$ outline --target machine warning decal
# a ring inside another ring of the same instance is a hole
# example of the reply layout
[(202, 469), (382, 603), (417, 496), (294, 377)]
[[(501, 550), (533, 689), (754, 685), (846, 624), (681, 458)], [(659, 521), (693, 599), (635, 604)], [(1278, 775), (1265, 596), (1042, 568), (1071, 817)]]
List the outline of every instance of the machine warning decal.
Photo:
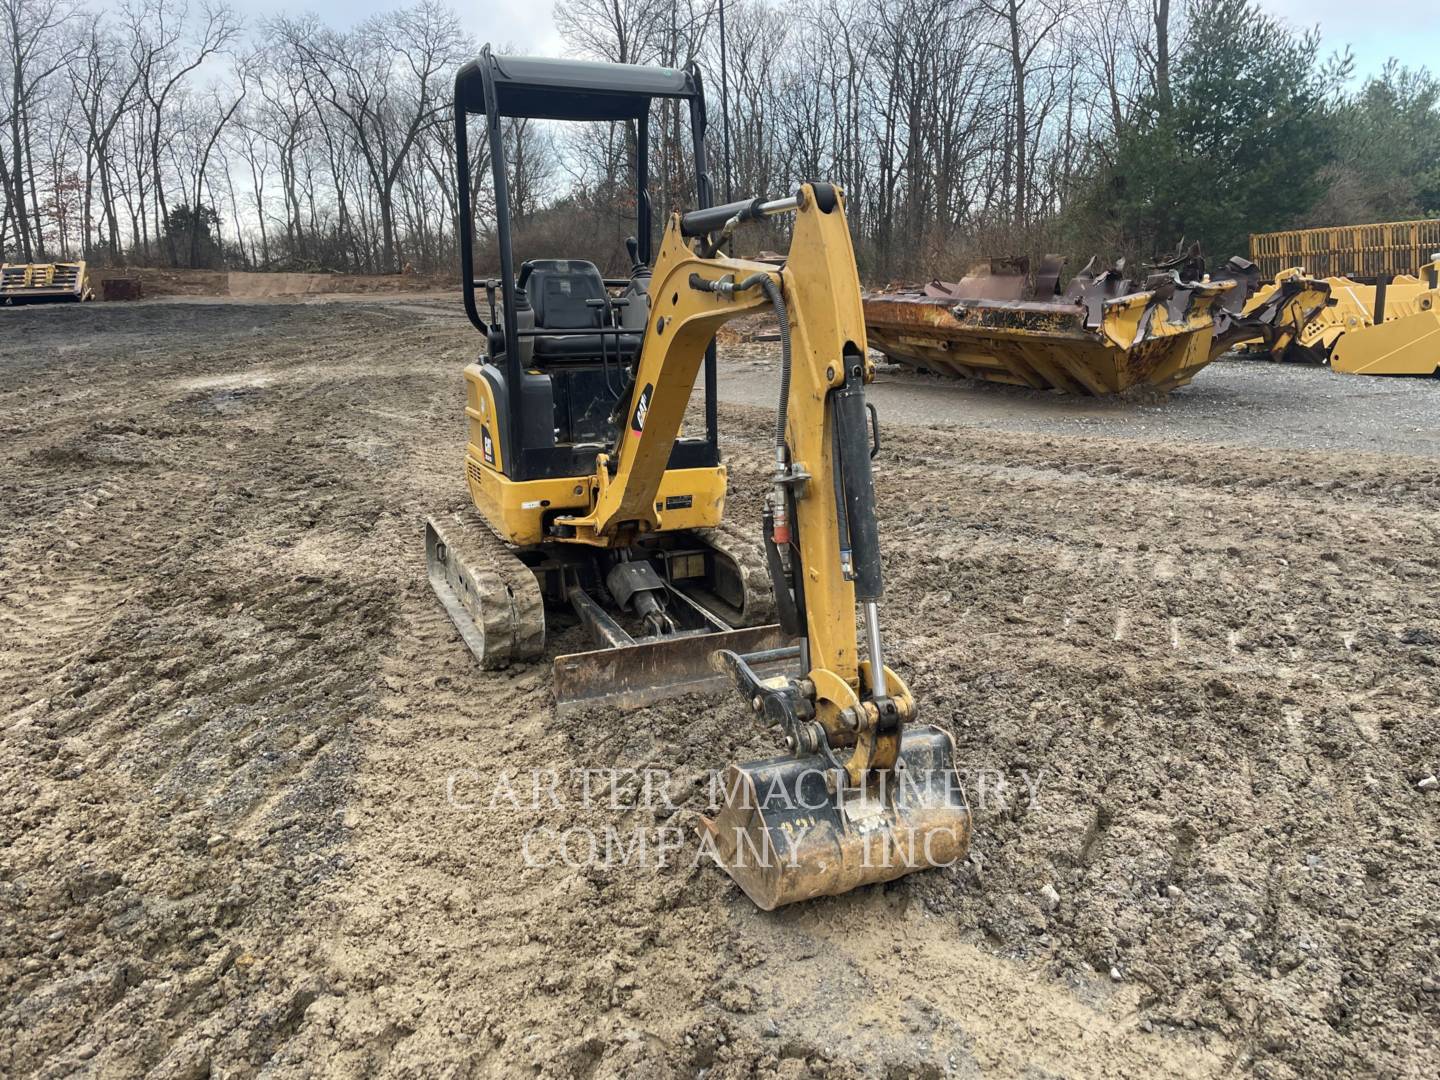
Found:
[(632, 432), (637, 435), (642, 434), (647, 417), (653, 390), (653, 384), (647, 383), (639, 395), (632, 419)]
[(685, 495), (673, 496), (674, 495), (665, 497), (664, 506), (665, 510), (688, 509), (693, 506), (693, 495)]
[(482, 425), (481, 429), (482, 443), (482, 453), (485, 463), (493, 467), (495, 463), (494, 445), (488, 427)]

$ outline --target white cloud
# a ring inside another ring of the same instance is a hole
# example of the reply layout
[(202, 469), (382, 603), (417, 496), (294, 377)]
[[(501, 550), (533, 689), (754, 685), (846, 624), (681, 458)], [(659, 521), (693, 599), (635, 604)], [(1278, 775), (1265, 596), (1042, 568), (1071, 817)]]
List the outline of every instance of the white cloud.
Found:
[(1355, 57), (1357, 73), (1363, 75), (1378, 72), (1386, 60), (1393, 57), (1412, 67), (1427, 66), (1434, 70), (1440, 67), (1440, 17), (1436, 16), (1433, 0), (1386, 0), (1372, 4), (1357, 4), (1352, 0), (1260, 0), (1264, 9), (1302, 29), (1319, 25), (1324, 53), (1339, 51), (1349, 44)]

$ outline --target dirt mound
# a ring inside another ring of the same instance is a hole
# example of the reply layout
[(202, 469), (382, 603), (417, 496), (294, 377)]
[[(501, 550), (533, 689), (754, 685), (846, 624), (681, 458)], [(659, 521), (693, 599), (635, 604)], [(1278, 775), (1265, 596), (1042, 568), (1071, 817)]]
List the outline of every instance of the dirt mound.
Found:
[(116, 270), (94, 269), (91, 274), (98, 280), (109, 276), (137, 280), (146, 298), (181, 296), (250, 299), (337, 294), (364, 294), (422, 292), (454, 289), (455, 282), (452, 276), (412, 274), (368, 275), (329, 273), (217, 271), (158, 268), (125, 268)]
[[(61, 319), (18, 320), (0, 351), (0, 696), (0, 1074), (252, 1073), (603, 1076), (1190, 1076), (1429, 1075), (1440, 1046), (1439, 796), (1416, 785), (1436, 769), (1440, 480), (1434, 461), (889, 426), (880, 471), (890, 653), (930, 720), (956, 733), (977, 815), (976, 848), (964, 865), (765, 915), (691, 850), (691, 824), (709, 802), (711, 769), (776, 748), (739, 702), (688, 700), (626, 716), (601, 712), (557, 722), (544, 667), (479, 672), (423, 578), (422, 516), (461, 503), (462, 369), (476, 346), (460, 320), (393, 310), (393, 304), (86, 306)], [(725, 406), (734, 519), (759, 516), (769, 414)], [(670, 835), (685, 838), (666, 861), (591, 862), (588, 839)], [(548, 652), (573, 649), (577, 632), (558, 630)]]

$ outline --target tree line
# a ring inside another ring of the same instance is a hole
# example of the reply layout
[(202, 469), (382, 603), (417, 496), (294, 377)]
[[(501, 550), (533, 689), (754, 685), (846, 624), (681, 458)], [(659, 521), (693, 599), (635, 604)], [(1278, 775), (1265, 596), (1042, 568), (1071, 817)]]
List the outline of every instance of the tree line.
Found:
[[(861, 269), (871, 281), (956, 274), (981, 254), (1060, 253), (1144, 259), (1196, 240), (1214, 257), (1242, 251), (1249, 231), (1440, 215), (1440, 84), (1428, 73), (1394, 66), (1360, 80), (1346, 51), (1326, 51), (1317, 31), (1292, 28), (1248, 0), (829, 0), (797, 8), (770, 0), (727, 0), (722, 67), (718, 0), (567, 0), (554, 15), (571, 55), (624, 63), (700, 66), (710, 107), (709, 169), (718, 196), (784, 193), (805, 179), (829, 178), (846, 189)], [(454, 270), (457, 209), (450, 97), (453, 73), (479, 50), (446, 4), (422, 0), (340, 30), (306, 14), (247, 24), (221, 0), (128, 0), (115, 12), (89, 8), (83, 0), (0, 0), (0, 259), (26, 261), (81, 257), (112, 264), (379, 272)], [(511, 120), (505, 165), (521, 254), (586, 254), (621, 269), (636, 134), (624, 124), (557, 125)], [(685, 113), (662, 102), (651, 121), (652, 200), (659, 209), (691, 205), (695, 186)], [(488, 147), (472, 138), (480, 267), (491, 267)]]

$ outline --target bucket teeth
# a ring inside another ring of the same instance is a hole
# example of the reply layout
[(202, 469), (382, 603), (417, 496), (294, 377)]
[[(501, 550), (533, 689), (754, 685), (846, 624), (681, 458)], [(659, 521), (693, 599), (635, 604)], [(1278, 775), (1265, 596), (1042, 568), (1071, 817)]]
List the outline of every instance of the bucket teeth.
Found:
[(714, 819), (704, 819), (702, 838), (712, 856), (763, 911), (821, 896), (842, 894), (863, 885), (893, 880), (915, 871), (954, 864), (967, 853), (973, 824), (954, 765), (954, 744), (951, 735), (932, 726), (917, 726), (904, 731), (897, 768), (862, 789), (846, 789), (821, 756), (779, 757), (729, 767), (725, 775), (724, 802)]

